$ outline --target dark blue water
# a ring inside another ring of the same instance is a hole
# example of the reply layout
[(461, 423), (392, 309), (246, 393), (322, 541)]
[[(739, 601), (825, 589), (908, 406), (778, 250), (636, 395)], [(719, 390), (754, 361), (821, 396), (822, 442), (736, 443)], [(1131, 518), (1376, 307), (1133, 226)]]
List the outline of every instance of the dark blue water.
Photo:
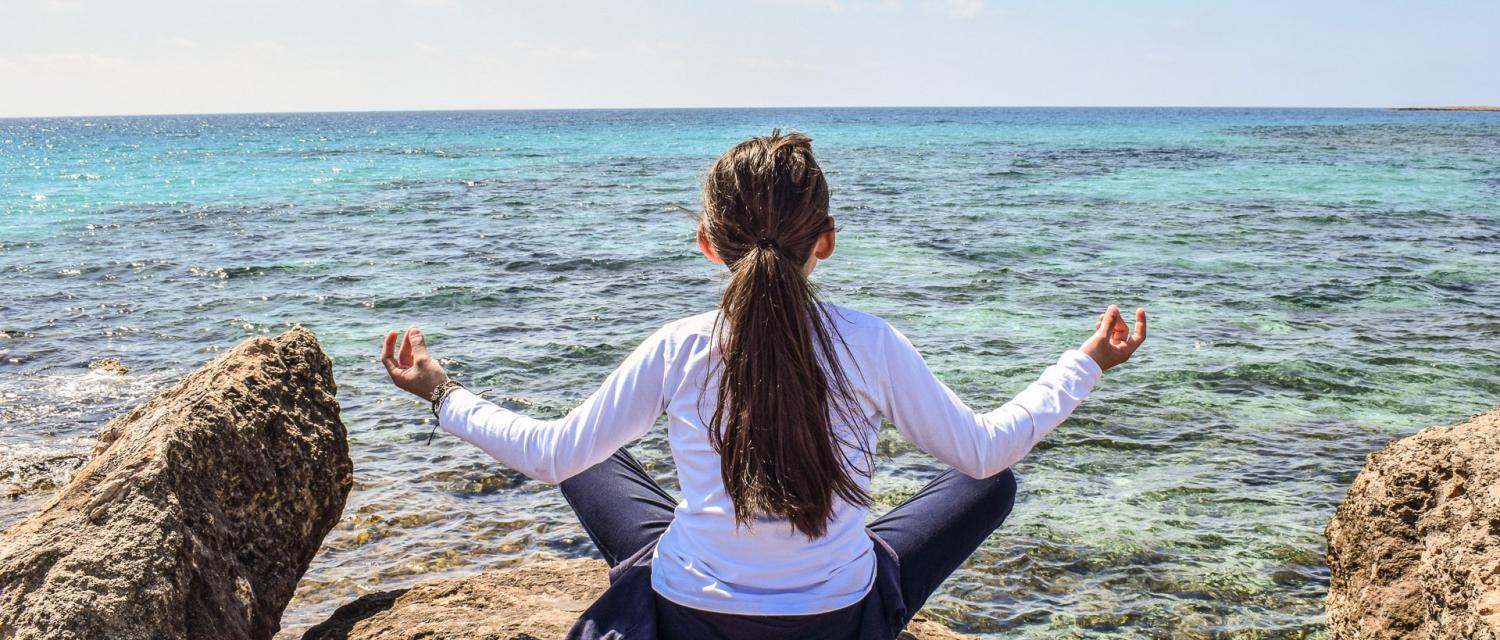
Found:
[[(707, 165), (734, 142), (779, 126), (808, 132), (832, 185), (840, 251), (815, 274), (830, 300), (883, 315), (909, 335), (948, 384), (976, 407), (1003, 403), (1063, 350), (1080, 344), (1107, 303), (1150, 308), (1153, 334), (1137, 360), (1109, 374), (1092, 399), (1020, 467), (1024, 489), (1015, 515), (931, 603), (930, 612), (966, 630), (1003, 637), (1298, 638), (1322, 635), (1323, 528), (1366, 454), (1390, 439), (1500, 403), (1500, 114), (1325, 110), (1129, 109), (821, 109), (388, 113), (0, 120), (0, 479), (16, 497), (0, 502), (0, 526), (14, 522), (65, 479), (100, 424), (248, 335), (274, 334), (297, 322), (313, 328), (334, 360), (357, 470), (349, 505), (286, 615), (294, 629), (361, 593), (548, 556), (589, 554), (588, 544), (556, 490), (508, 471), (452, 437), (424, 446), (430, 426), (422, 404), (389, 387), (375, 355), (384, 330), (420, 323), (449, 371), (540, 416), (558, 415), (590, 392), (634, 345), (662, 323), (715, 306), (721, 271), (695, 254), (690, 217)], [(935, 462), (888, 432), (875, 488), (885, 509), (938, 472)], [(664, 432), (637, 443), (640, 454), (671, 484)], [(117, 356), (132, 370), (124, 377), (88, 369), (91, 359)]]

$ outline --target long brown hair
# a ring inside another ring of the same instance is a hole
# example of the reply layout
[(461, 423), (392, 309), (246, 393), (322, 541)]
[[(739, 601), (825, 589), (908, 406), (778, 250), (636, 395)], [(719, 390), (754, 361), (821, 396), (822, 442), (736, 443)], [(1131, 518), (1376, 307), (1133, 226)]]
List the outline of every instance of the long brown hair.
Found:
[[(797, 132), (782, 135), (779, 130), (738, 143), (715, 162), (705, 181), (703, 211), (698, 228), (730, 270), (720, 314), (714, 326), (722, 367), (715, 411), (708, 425), (710, 443), (720, 456), (723, 484), (733, 503), (737, 523), (749, 524), (760, 513), (783, 519), (811, 539), (825, 535), (837, 498), (865, 506), (871, 500), (853, 476), (843, 448), (851, 444), (835, 430), (831, 413), (851, 418), (852, 392), (833, 348), (844, 344), (803, 269), (821, 234), (832, 229), (827, 181), (812, 154), (810, 138)], [(857, 438), (855, 446), (868, 463), (869, 453)]]

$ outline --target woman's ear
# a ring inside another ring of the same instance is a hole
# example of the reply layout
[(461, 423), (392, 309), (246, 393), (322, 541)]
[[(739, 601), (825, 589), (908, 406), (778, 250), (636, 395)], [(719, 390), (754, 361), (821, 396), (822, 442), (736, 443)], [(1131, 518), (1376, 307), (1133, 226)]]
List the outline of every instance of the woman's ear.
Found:
[(724, 261), (714, 249), (709, 241), (707, 235), (701, 227), (697, 230), (697, 240), (699, 248), (703, 255), (711, 262), (722, 265)]
[(833, 254), (836, 244), (836, 231), (831, 225), (828, 230), (819, 235), (814, 248), (813, 254), (819, 260), (826, 260)]

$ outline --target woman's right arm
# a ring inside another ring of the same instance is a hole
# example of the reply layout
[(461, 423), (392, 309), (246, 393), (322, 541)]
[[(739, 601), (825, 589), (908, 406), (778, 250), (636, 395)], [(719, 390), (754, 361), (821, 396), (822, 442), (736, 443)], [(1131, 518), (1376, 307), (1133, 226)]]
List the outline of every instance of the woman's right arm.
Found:
[(1124, 333), (1124, 322), (1113, 305), (1101, 321), (1098, 330), (1080, 349), (1067, 351), (1014, 399), (987, 413), (973, 411), (933, 374), (923, 358), (905, 336), (891, 326), (882, 341), (886, 374), (881, 381), (882, 412), (908, 440), (933, 456), (975, 479), (996, 475), (1019, 461), (1041, 440), (1065, 420), (1087, 396), (1106, 369), (1125, 361), (1145, 337), (1144, 312), (1139, 310), (1136, 334)]
[[(505, 409), (461, 387), (445, 395), (437, 412), (442, 428), (477, 446), (502, 463), (543, 482), (558, 483), (609, 457), (620, 447), (646, 433), (664, 410), (665, 402), (662, 392), (669, 336), (664, 327), (638, 346), (592, 395), (562, 417), (554, 420), (539, 420)], [(427, 351), (420, 329), (411, 327), (399, 353), (395, 350), (396, 332), (388, 334), (382, 349), (382, 359), (394, 383), (419, 397), (430, 398), (432, 391), (448, 377)]]

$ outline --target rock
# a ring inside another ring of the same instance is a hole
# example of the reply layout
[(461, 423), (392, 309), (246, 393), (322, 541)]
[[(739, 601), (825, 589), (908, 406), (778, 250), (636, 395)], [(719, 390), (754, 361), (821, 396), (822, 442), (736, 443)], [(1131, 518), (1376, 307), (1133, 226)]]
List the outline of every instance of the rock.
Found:
[(97, 372), (121, 375), (127, 374), (130, 370), (117, 358), (102, 358), (91, 361), (89, 365), (89, 369)]
[(308, 630), (303, 640), (384, 639), (442, 638), (447, 640), (552, 639), (563, 637), (576, 619), (608, 585), (603, 561), (580, 559), (536, 562), (509, 569), (489, 571), (462, 578), (422, 582), (410, 588), (368, 595), (339, 608), (330, 619)]
[[(328, 620), (306, 631), (301, 640), (412, 640), (440, 638), (446, 640), (548, 640), (564, 637), (578, 617), (608, 586), (605, 563), (594, 559), (533, 561), (513, 568), (487, 571), (467, 577), (422, 582), (410, 588), (367, 595), (339, 608)], [(911, 640), (963, 640), (968, 639), (932, 621), (916, 620), (902, 637)]]
[(973, 636), (957, 633), (938, 622), (926, 619), (919, 613), (907, 626), (906, 630), (899, 636), (897, 640), (975, 640)]
[(0, 637), (7, 640), (158, 639), (270, 639), (278, 629), (281, 614), (323, 538), (339, 519), (353, 476), (330, 363), (310, 331), (296, 328), (274, 339), (255, 337), (224, 353), (155, 398), (104, 425), (90, 461), (39, 511), (0, 536)]
[(1430, 427), (1370, 455), (1327, 529), (1330, 586), (1327, 598), (1327, 618), (1332, 638), (1353, 640), (1432, 639), (1500, 640), (1500, 412), (1499, 408), (1450, 427)]

